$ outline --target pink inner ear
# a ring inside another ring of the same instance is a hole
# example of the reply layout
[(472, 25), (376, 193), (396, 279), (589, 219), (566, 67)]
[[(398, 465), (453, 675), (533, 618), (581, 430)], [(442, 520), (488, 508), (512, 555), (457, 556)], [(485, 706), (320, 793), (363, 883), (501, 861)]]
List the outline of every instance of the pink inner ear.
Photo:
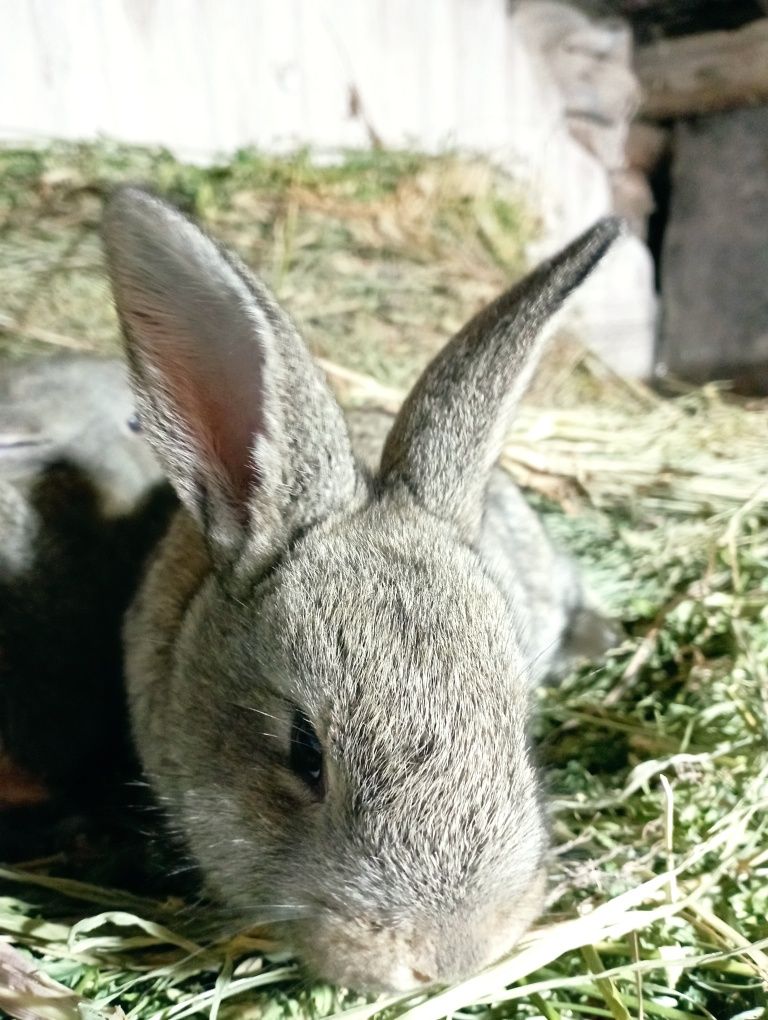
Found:
[(239, 518), (246, 519), (249, 498), (261, 478), (254, 457), (254, 439), (266, 434), (264, 408), (263, 353), (256, 325), (228, 294), (194, 293), (185, 307), (173, 307), (166, 297), (152, 301), (153, 295), (141, 290), (124, 299), (125, 318), (141, 361), (152, 367), (152, 387), (165, 415), (177, 420), (191, 444), (200, 476), (233, 506)]

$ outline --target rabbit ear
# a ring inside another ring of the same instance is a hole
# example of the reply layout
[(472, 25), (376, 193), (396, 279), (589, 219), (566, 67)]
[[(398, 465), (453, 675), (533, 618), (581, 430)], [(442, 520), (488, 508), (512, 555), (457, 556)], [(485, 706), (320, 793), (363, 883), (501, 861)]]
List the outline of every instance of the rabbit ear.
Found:
[(251, 550), (270, 557), (296, 533), (348, 504), (357, 489), (357, 474), (342, 413), (292, 324), (263, 285), (176, 210), (139, 189), (127, 188), (115, 192), (106, 209), (104, 237), (113, 291), (124, 334), (142, 428), (160, 458), (180, 498), (206, 534), (213, 551), (230, 559), (247, 543)]
[(401, 491), (435, 515), (455, 523), (461, 535), (471, 541), (479, 528), (486, 482), (499, 454), (514, 410), (537, 365), (542, 347), (542, 328), (566, 298), (590, 273), (622, 230), (621, 220), (605, 218), (475, 316), (429, 364), (400, 410), (383, 450), (379, 476), (385, 490)]

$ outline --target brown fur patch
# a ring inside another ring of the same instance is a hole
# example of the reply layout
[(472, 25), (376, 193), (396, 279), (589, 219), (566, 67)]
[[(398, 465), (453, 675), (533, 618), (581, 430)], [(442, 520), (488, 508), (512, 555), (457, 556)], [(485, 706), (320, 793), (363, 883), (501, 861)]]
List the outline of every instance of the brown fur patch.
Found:
[(49, 792), (43, 783), (15, 763), (8, 755), (0, 753), (0, 809), (40, 804), (48, 799)]

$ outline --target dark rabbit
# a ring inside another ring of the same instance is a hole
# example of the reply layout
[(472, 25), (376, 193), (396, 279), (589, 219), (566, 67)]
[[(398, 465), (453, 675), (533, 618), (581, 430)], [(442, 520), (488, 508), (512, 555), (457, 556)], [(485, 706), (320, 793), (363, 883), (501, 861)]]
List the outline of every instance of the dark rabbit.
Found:
[(147, 555), (164, 531), (174, 500), (147, 445), (135, 434), (134, 403), (122, 362), (75, 355), (0, 364), (0, 797), (0, 857), (10, 859), (52, 849), (45, 841), (49, 826), (69, 812), (88, 810), (102, 798), (114, 798), (117, 777), (126, 778), (133, 768), (122, 681), (121, 622)]
[(355, 458), (346, 421), (288, 317), (260, 281), (171, 207), (137, 189), (119, 190), (106, 212), (104, 243), (143, 427), (182, 503), (129, 612), (125, 629), (127, 678), (134, 738), (148, 777), (205, 875), (209, 889), (241, 923), (269, 919), (319, 976), (368, 991), (409, 989), (465, 976), (509, 950), (540, 911), (545, 886), (546, 822), (527, 737), (530, 685), (557, 665), (582, 617), (591, 618), (572, 567), (556, 554), (512, 483), (493, 472), (507, 424), (539, 358), (542, 327), (608, 250), (621, 227), (605, 219), (474, 318), (429, 365), (395, 420), (373, 473)]

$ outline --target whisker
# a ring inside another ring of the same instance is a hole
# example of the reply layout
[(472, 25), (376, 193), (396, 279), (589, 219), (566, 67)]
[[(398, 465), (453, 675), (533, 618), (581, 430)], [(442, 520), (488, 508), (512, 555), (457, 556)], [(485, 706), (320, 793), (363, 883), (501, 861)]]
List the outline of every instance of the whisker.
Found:
[(229, 702), (229, 704), (241, 710), (259, 714), (274, 721), (283, 722), (284, 720), (274, 714), (250, 705), (246, 705), (235, 702)]

